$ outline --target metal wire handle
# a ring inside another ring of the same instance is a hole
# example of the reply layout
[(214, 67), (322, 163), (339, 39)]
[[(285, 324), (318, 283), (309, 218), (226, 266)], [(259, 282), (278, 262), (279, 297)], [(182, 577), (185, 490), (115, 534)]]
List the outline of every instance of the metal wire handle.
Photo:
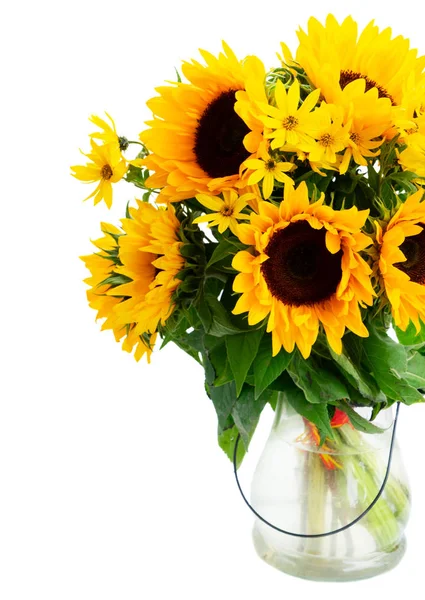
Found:
[(398, 401), (394, 421), (386, 472), (383, 482), (375, 498), (365, 510), (356, 518), (351, 522), (337, 529), (323, 533), (313, 534), (304, 534), (287, 531), (276, 526), (268, 521), (257, 512), (247, 499), (242, 489), (237, 472), (237, 452), (240, 439), (240, 434), (238, 434), (235, 444), (233, 458), (234, 474), (239, 491), (246, 504), (253, 513), (264, 523), (278, 532), (301, 538), (317, 538), (324, 537), (336, 534), (346, 530), (360, 521), (375, 505), (381, 496), (386, 485), (390, 472), (395, 440), (396, 430), (398, 420), (400, 405)]

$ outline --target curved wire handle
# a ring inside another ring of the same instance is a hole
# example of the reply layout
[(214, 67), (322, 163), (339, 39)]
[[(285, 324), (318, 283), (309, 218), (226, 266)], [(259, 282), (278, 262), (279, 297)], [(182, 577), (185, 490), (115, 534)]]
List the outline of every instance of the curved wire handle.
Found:
[(390, 472), (396, 432), (397, 423), (399, 414), (400, 402), (397, 402), (396, 414), (394, 420), (387, 467), (383, 482), (375, 498), (365, 510), (356, 518), (351, 522), (337, 529), (327, 532), (315, 534), (304, 534), (287, 531), (276, 526), (268, 521), (257, 512), (247, 499), (241, 487), (237, 471), (237, 452), (240, 439), (240, 434), (238, 434), (235, 444), (233, 458), (234, 474), (239, 491), (246, 504), (255, 515), (263, 522), (270, 527), (279, 532), (296, 537), (303, 538), (318, 538), (333, 535), (341, 532), (349, 528), (359, 522), (375, 505), (381, 496), (383, 492), (389, 476)]

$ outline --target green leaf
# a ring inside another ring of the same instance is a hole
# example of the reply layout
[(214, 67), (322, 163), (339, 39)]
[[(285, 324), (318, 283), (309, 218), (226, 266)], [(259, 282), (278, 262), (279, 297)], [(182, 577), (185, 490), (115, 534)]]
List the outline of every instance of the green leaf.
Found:
[(250, 368), (257, 354), (263, 333), (263, 329), (254, 330), (226, 337), (227, 356), (235, 379), (237, 396), (240, 394)]
[(345, 347), (342, 354), (338, 355), (330, 348), (331, 355), (339, 369), (353, 387), (357, 389), (363, 397), (373, 402), (380, 402), (385, 400), (384, 394), (382, 393), (374, 379), (358, 364), (356, 364), (346, 352)]
[(383, 329), (375, 327), (370, 323), (369, 326), (369, 337), (363, 340), (364, 352), (364, 360), (370, 369), (383, 393), (393, 400), (402, 402), (409, 405), (424, 400), (421, 394), (403, 378), (407, 371), (407, 349), (402, 345), (392, 340)]
[(220, 337), (230, 335), (239, 334), (241, 330), (233, 324), (229, 314), (220, 301), (214, 296), (207, 295), (205, 297), (212, 319), (211, 325), (207, 331), (208, 334)]
[(266, 388), (278, 378), (288, 365), (292, 356), (283, 349), (274, 357), (272, 355), (272, 346), (271, 335), (265, 334), (261, 341), (258, 352), (253, 364), (255, 388), (255, 397), (258, 398)]
[(367, 433), (382, 433), (385, 431), (366, 419), (360, 416), (347, 402), (342, 405), (338, 406), (341, 410), (347, 414), (353, 426), (360, 431)]
[(212, 265), (226, 258), (230, 255), (234, 255), (236, 250), (234, 244), (223, 238), (216, 247), (213, 252), (211, 257), (208, 262), (206, 266), (207, 271)]
[(228, 360), (225, 342), (222, 342), (210, 351), (209, 357), (214, 367), (216, 377), (214, 381), (214, 386), (217, 387), (233, 381), (234, 377)]
[(234, 382), (230, 382), (221, 386), (217, 387), (211, 384), (207, 384), (207, 390), (216, 410), (220, 430), (225, 429), (229, 417), (232, 413), (233, 408), (236, 401), (236, 391)]
[(334, 433), (331, 426), (328, 409), (326, 404), (311, 404), (306, 398), (302, 390), (295, 385), (290, 379), (287, 388), (283, 393), (285, 399), (294, 409), (300, 415), (317, 426), (322, 443), (327, 437), (333, 439), (334, 437)]
[(397, 336), (398, 340), (404, 345), (409, 346), (415, 346), (425, 344), (425, 324), (421, 321), (421, 327), (420, 331), (416, 334), (416, 329), (413, 323), (410, 322), (406, 330), (407, 331), (403, 331), (396, 326), (395, 325), (395, 329)]
[(405, 374), (404, 378), (409, 384), (418, 389), (425, 390), (425, 356), (422, 356), (419, 352), (414, 351), (408, 359), (406, 376)]
[[(218, 435), (218, 441), (219, 445), (226, 454), (231, 461), (233, 462), (235, 444), (236, 444), (237, 436), (240, 434), (235, 424), (234, 426), (223, 431)], [(242, 438), (238, 444), (237, 457), (236, 457), (237, 467), (238, 469), (242, 462), (246, 452), (246, 449)]]
[(232, 410), (232, 416), (237, 427), (246, 446), (247, 447), (258, 423), (259, 418), (264, 407), (271, 397), (273, 393), (269, 391), (264, 392), (258, 399), (255, 399), (254, 388), (248, 385), (244, 385), (241, 393), (236, 401)]
[(287, 370), (293, 381), (304, 393), (307, 400), (313, 404), (320, 403), (326, 403), (348, 398), (349, 394), (347, 387), (340, 378), (335, 375), (330, 369), (325, 366), (325, 362), (319, 362), (313, 356), (308, 359), (303, 359), (300, 353), (295, 352), (293, 358)]

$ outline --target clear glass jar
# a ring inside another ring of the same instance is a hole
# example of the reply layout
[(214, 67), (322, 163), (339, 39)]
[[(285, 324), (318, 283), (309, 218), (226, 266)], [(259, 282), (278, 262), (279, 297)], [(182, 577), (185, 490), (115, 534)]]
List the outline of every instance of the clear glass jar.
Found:
[[(347, 423), (334, 428), (335, 440), (326, 440), (325, 445), (319, 448), (317, 429), (292, 409), (281, 396), (278, 403), (271, 432), (254, 474), (251, 491), (251, 505), (265, 519), (281, 529), (302, 534), (317, 534), (337, 529), (351, 522), (362, 513), (375, 498), (385, 477), (392, 435), (394, 414), (392, 408), (382, 411), (375, 422), (385, 433), (367, 434), (360, 432)], [(254, 526), (253, 537), (256, 551), (267, 563), (289, 574), (308, 579), (330, 581), (342, 581), (362, 579), (382, 573), (394, 567), (402, 558), (406, 545), (404, 533), (410, 510), (410, 492), (407, 477), (397, 443), (394, 447), (390, 474), (382, 496), (368, 514), (356, 524), (344, 531), (330, 536), (317, 538), (299, 538), (278, 532), (257, 518)]]

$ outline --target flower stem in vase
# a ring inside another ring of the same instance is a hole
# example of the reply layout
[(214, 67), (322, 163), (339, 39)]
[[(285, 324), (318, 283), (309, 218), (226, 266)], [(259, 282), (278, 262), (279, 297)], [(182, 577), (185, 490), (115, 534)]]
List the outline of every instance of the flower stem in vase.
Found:
[[(377, 455), (376, 451), (366, 441), (355, 428), (348, 424), (339, 429), (339, 433), (347, 445), (361, 452), (361, 460), (376, 482), (376, 494), (382, 483), (385, 476), (386, 466), (383, 462)], [(391, 504), (395, 518), (401, 516), (410, 507), (410, 500), (408, 491), (390, 471), (390, 473), (384, 491), (385, 499)]]
[[(326, 498), (328, 491), (324, 468), (319, 454), (311, 451), (309, 460), (310, 470), (309, 468), (310, 476), (308, 491), (308, 531), (311, 535), (325, 532), (325, 508)], [(323, 540), (322, 538), (313, 538), (308, 540), (307, 548), (309, 553), (318, 555), (321, 554), (321, 547)]]

